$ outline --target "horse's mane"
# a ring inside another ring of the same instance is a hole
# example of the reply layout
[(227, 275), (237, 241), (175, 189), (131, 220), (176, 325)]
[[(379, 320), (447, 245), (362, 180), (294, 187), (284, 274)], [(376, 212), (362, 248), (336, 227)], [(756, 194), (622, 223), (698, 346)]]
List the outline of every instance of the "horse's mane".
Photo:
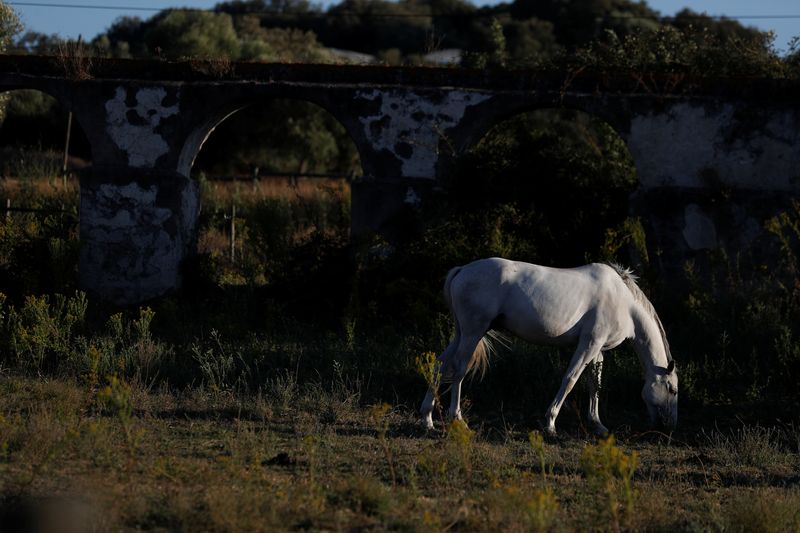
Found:
[(663, 325), (653, 305), (638, 285), (636, 281), (638, 278), (631, 269), (612, 262), (607, 263), (620, 277), (633, 296), (635, 301), (641, 305), (645, 310), (655, 321), (659, 329), (665, 349), (667, 360), (668, 362), (673, 360), (671, 354), (669, 345)]

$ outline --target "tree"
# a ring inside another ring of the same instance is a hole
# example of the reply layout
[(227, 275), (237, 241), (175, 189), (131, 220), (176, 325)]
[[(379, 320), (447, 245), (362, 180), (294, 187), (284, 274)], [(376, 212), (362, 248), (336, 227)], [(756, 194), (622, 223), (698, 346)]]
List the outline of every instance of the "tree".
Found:
[(196, 170), (217, 174), (249, 174), (257, 166), (262, 173), (325, 172), (336, 172), (347, 173), (359, 170), (358, 155), (354, 144), (342, 126), (333, 116), (318, 106), (307, 102), (294, 100), (269, 100), (252, 106), (235, 114), (220, 124), (204, 145), (195, 162)]
[(533, 64), (542, 59), (551, 57), (561, 48), (556, 41), (553, 24), (547, 21), (532, 18), (523, 21), (511, 20), (504, 26), (503, 31), (506, 36), (508, 60), (510, 66), (523, 66)]
[(345, 0), (330, 8), (326, 17), (326, 25), (324, 30), (320, 30), (320, 38), (325, 45), (372, 54), (376, 54), (381, 51), (396, 48), (407, 54), (422, 52), (425, 48), (427, 37), (432, 30), (431, 6), (412, 0), (402, 0), (395, 2), (384, 0)]
[(748, 40), (757, 39), (764, 34), (756, 28), (744, 26), (735, 20), (725, 19), (721, 20), (712, 18), (704, 13), (701, 14), (686, 8), (678, 12), (675, 16), (669, 23), (682, 31), (686, 34), (696, 34), (705, 33), (708, 35), (712, 35), (724, 44), (736, 39), (744, 39)]
[(226, 57), (232, 59), (239, 59), (241, 52), (241, 46), (230, 14), (188, 10), (167, 10), (160, 13), (150, 21), (150, 25), (145, 32), (144, 39), (148, 51), (152, 54), (159, 50), (161, 56), (170, 58), (197, 57), (209, 58), (218, 57)]
[[(23, 30), (22, 25), (15, 11), (10, 7), (6, 5), (0, 0), (0, 53), (6, 52), (7, 48), (12, 42), (15, 36)], [(0, 94), (0, 123), (1, 125), (5, 115), (5, 109), (8, 98), (5, 94)]]
[(56, 34), (47, 34), (31, 31), (27, 31), (15, 41), (14, 46), (16, 51), (32, 54), (49, 55), (54, 55), (58, 50), (59, 46), (63, 44), (64, 40)]
[(553, 23), (558, 41), (567, 48), (573, 49), (601, 36), (604, 31), (610, 29), (622, 37), (635, 29), (656, 29), (659, 24), (659, 14), (650, 8), (643, 2), (635, 2), (628, 0), (515, 0), (510, 9), (513, 17), (517, 19), (539, 18)]
[(23, 27), (15, 11), (0, 0), (0, 52), (4, 52), (11, 43), (16, 35), (22, 31)]
[(294, 28), (266, 28), (261, 26), (259, 17), (255, 15), (245, 15), (237, 18), (236, 25), (241, 47), (240, 59), (247, 61), (324, 63), (334, 62), (335, 57), (318, 42), (316, 36), (313, 32)]
[(148, 57), (148, 51), (144, 39), (144, 35), (147, 28), (146, 24), (139, 17), (119, 17), (105, 33), (98, 36), (92, 42), (97, 48), (105, 50), (113, 57), (121, 58), (142, 57)]

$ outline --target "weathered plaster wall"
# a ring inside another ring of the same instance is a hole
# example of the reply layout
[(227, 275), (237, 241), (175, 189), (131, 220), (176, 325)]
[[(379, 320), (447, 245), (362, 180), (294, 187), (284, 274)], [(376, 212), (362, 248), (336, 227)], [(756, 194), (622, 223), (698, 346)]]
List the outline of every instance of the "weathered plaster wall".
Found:
[(435, 179), (440, 145), (447, 142), (445, 134), (447, 130), (460, 124), (467, 108), (478, 104), (488, 99), (488, 95), (456, 90), (421, 93), (413, 90), (372, 89), (357, 92), (354, 97), (358, 101), (376, 102), (378, 106), (375, 110), (359, 116), (365, 135), (375, 150), (384, 152), (400, 161), (398, 177)]
[(768, 101), (748, 101), (736, 99), (721, 101), (688, 99), (631, 116), (629, 131), (622, 132), (636, 164), (640, 186), (631, 204), (631, 214), (642, 217), (648, 234), (648, 245), (662, 257), (660, 267), (663, 274), (679, 274), (686, 262), (707, 262), (710, 254), (723, 250), (732, 257), (745, 257), (764, 241), (766, 220), (791, 207), (791, 199), (800, 193), (800, 113), (795, 105), (774, 106)]
[[(106, 120), (106, 131), (116, 146), (126, 154), (129, 166), (140, 168), (153, 168), (159, 158), (170, 151), (170, 146), (158, 130), (162, 120), (178, 113), (177, 102), (169, 106), (163, 105), (168, 93), (163, 87), (149, 87), (136, 89), (129, 91), (121, 86), (116, 88), (113, 98), (105, 102)], [(128, 92), (134, 92), (133, 102), (129, 102)]]
[(712, 103), (706, 102), (680, 102), (663, 109), (632, 117), (630, 131), (625, 137), (636, 165), (642, 187), (649, 188), (664, 186), (695, 188), (726, 186), (745, 189), (797, 192), (800, 182), (800, 117), (791, 109), (753, 109), (751, 102)]

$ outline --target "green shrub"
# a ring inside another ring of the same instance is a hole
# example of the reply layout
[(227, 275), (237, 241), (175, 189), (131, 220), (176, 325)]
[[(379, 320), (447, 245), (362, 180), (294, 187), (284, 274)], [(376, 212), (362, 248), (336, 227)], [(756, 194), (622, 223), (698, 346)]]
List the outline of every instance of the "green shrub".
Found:
[(40, 374), (45, 371), (57, 369), (59, 363), (70, 359), (75, 348), (76, 336), (83, 327), (88, 304), (85, 293), (77, 292), (72, 298), (57, 294), (52, 299), (48, 296), (28, 296), (21, 309), (9, 307), (6, 323), (10, 354), (14, 363), (27, 372)]
[(621, 526), (625, 525), (633, 516), (636, 496), (636, 492), (633, 483), (633, 477), (639, 462), (638, 454), (635, 450), (629, 455), (616, 446), (614, 436), (610, 435), (606, 438), (601, 440), (595, 445), (588, 445), (584, 448), (580, 460), (580, 466), (587, 479), (591, 491), (599, 501), (604, 500), (598, 505), (599, 519), (607, 523), (615, 530), (619, 531)]

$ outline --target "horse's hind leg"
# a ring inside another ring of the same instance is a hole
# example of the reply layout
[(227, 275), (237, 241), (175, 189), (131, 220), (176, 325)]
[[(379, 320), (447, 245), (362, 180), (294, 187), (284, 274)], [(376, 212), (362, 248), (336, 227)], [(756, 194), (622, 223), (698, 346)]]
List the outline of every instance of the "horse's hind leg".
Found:
[(478, 344), (482, 340), (483, 334), (479, 335), (467, 335), (461, 337), (458, 347), (451, 362), (454, 370), (451, 392), (451, 400), (449, 414), (452, 419), (461, 419), (460, 401), (461, 389), (461, 385), (469, 367), (469, 363)]
[(598, 355), (590, 370), (589, 393), (589, 408), (588, 417), (594, 426), (594, 430), (597, 435), (604, 435), (608, 434), (608, 429), (602, 423), (599, 416), (599, 392), (601, 385), (603, 355), (602, 350)]
[[(421, 423), (428, 429), (433, 429), (434, 426), (432, 416), (435, 400), (436, 393), (429, 383), (429, 387), (420, 409), (420, 413), (422, 417)], [(457, 335), (450, 343), (443, 353), (436, 358), (439, 363), (439, 376), (432, 376), (437, 382), (441, 383), (442, 379), (442, 371), (447, 371), (444, 367), (448, 362), (457, 348), (459, 343), (459, 336)]]

